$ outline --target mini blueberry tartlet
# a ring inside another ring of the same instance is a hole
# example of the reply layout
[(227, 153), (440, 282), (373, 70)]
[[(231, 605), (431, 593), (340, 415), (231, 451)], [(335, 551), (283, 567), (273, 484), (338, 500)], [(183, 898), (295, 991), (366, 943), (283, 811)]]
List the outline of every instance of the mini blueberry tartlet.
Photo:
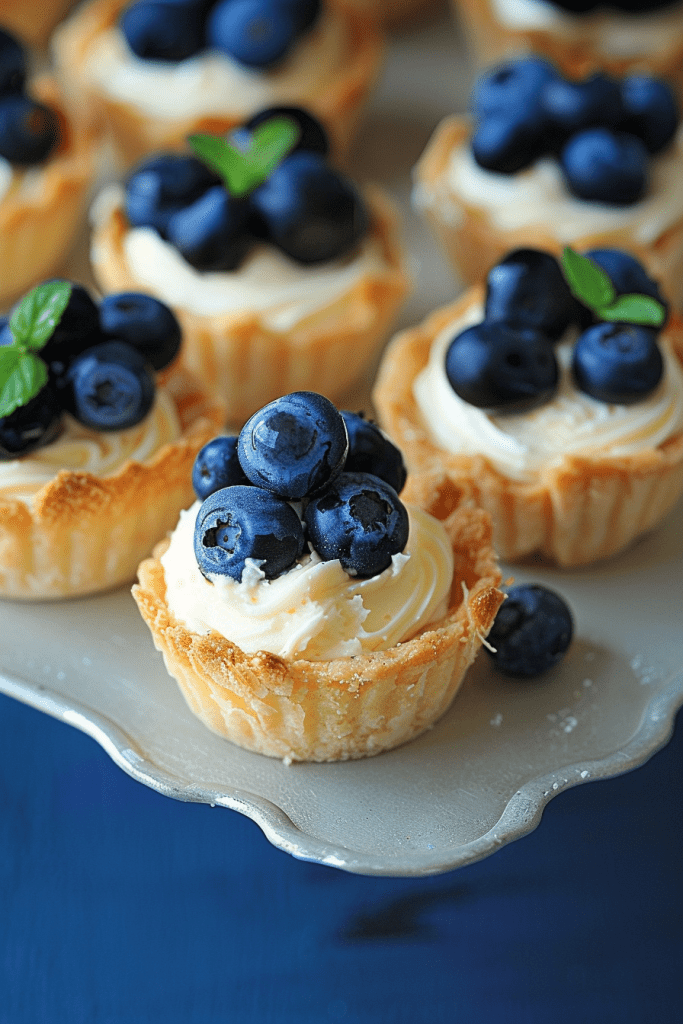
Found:
[(620, 248), (631, 251), (660, 283), (673, 304), (683, 301), (683, 136), (678, 105), (670, 88), (662, 81), (644, 74), (632, 74), (618, 80), (598, 71), (579, 80), (564, 78), (552, 64), (535, 56), (508, 61), (481, 76), (473, 91), (470, 116), (448, 117), (440, 124), (416, 168), (414, 202), (423, 210), (465, 284), (482, 280), (491, 266), (513, 248), (529, 246), (561, 254), (565, 244), (579, 249)]
[(184, 330), (183, 364), (225, 400), (233, 423), (242, 422), (261, 405), (291, 390), (314, 389), (337, 401), (373, 363), (409, 288), (393, 212), (383, 194), (373, 189), (362, 193), (328, 162), (326, 135), (317, 121), (299, 108), (262, 112), (226, 140), (209, 134), (190, 137), (195, 155), (166, 154), (147, 161), (132, 171), (124, 187), (112, 186), (100, 195), (93, 208), (92, 267), (103, 292), (134, 289), (150, 292), (172, 307)]
[(52, 599), (86, 594), (108, 589), (133, 580), (138, 563), (165, 534), (193, 494), (187, 478), (199, 450), (225, 421), (223, 409), (178, 364), (181, 330), (171, 311), (152, 297), (134, 293), (111, 295), (97, 305), (84, 286), (60, 280), (43, 283), (32, 290), (0, 325), (0, 596), (23, 599)]
[(408, 496), (436, 515), (444, 517), (455, 504), (469, 498), (491, 513), (495, 546), (502, 557), (511, 561), (539, 554), (563, 566), (585, 565), (617, 553), (662, 520), (683, 491), (683, 324), (669, 311), (657, 285), (633, 256), (620, 250), (596, 249), (582, 255), (568, 247), (560, 265), (552, 254), (537, 250), (515, 250), (491, 270), (485, 286), (475, 286), (454, 303), (435, 312), (422, 326), (399, 334), (388, 346), (375, 387), (374, 400), (382, 426), (404, 453), (410, 474)]
[(54, 51), (59, 72), (84, 113), (109, 126), (116, 149), (126, 167), (155, 152), (183, 149), (187, 135), (198, 132), (227, 133), (265, 106), (302, 105), (311, 109), (327, 128), (337, 153), (347, 151), (365, 99), (377, 76), (383, 52), (383, 37), (374, 20), (340, 0), (193, 0), (159, 3), (148, 0), (89, 0), (55, 32)]
[(492, 624), (503, 598), (487, 514), (471, 506), (455, 510), (443, 523), (398, 497), (406, 477), (400, 453), (374, 424), (356, 413), (340, 412), (321, 394), (297, 391), (259, 409), (236, 436), (215, 438), (199, 453), (193, 475), (198, 501), (182, 514), (174, 533), (140, 567), (134, 598), (191, 710), (211, 729), (242, 747), (285, 760), (332, 761), (373, 755), (407, 741), (430, 727), (447, 709)]
[(94, 173), (97, 148), (96, 136), (65, 115), (62, 98), (54, 80), (46, 75), (27, 82), (27, 55), (24, 48), (14, 36), (0, 28), (0, 310), (4, 308), (30, 287), (58, 269), (67, 256), (75, 235), (85, 216), (89, 187)]

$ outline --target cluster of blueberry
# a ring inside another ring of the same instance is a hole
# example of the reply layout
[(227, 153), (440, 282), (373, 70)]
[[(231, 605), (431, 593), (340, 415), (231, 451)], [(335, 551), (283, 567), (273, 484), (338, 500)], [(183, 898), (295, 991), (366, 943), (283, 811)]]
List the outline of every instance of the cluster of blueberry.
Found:
[[(548, 253), (525, 249), (512, 252), (488, 274), (484, 320), (460, 333), (451, 343), (446, 353), (446, 374), (453, 389), (462, 399), (476, 407), (518, 413), (552, 399), (560, 376), (553, 346), (571, 327), (580, 330), (573, 352), (572, 373), (578, 389), (604, 403), (630, 404), (644, 398), (656, 388), (664, 372), (656, 327), (596, 318), (595, 311), (579, 301), (572, 292), (555, 258)], [(657, 286), (633, 256), (620, 250), (604, 249), (587, 252), (588, 259), (606, 273), (617, 296), (648, 296), (660, 304), (665, 315), (666, 308)]]
[[(0, 419), (0, 458), (11, 459), (27, 454), (55, 439), (60, 430), (64, 410), (89, 428), (102, 431), (125, 429), (141, 421), (151, 409), (155, 393), (154, 372), (170, 364), (179, 351), (181, 336), (179, 324), (169, 308), (151, 296), (135, 293), (109, 294), (98, 306), (83, 286), (72, 284), (67, 306), (56, 327), (38, 354), (47, 368), (47, 382), (34, 396)], [(4, 321), (0, 329), (0, 349), (16, 344), (9, 322)]]
[(661, 152), (673, 139), (679, 120), (678, 106), (671, 90), (664, 82), (646, 75), (629, 75), (619, 82), (600, 72), (582, 81), (565, 80), (553, 65), (540, 58), (531, 57), (507, 62), (482, 77), (475, 88), (472, 106), (476, 124), (471, 143), (474, 159), (485, 169), (506, 174), (515, 174), (543, 156), (557, 156), (568, 190), (581, 199), (615, 205), (628, 205), (640, 200), (647, 190), (650, 156)]
[(29, 96), (25, 91), (27, 72), (26, 57), (23, 48), (13, 35), (0, 28), (0, 157), (15, 165), (33, 165), (43, 162), (60, 142), (60, 129), (59, 120), (55, 112)]
[(408, 538), (408, 514), (398, 495), (407, 477), (400, 452), (372, 422), (355, 413), (338, 411), (324, 396), (311, 392), (296, 392), (273, 401), (251, 417), (237, 437), (217, 437), (197, 454), (192, 481), (201, 504), (196, 520), (194, 542), (196, 560), (203, 575), (224, 575), (241, 582), (246, 559), (255, 559), (268, 580), (289, 571), (306, 549), (307, 542), (324, 561), (339, 559), (343, 569), (354, 577), (369, 578), (388, 568), (393, 555), (403, 551)]
[(339, 258), (350, 252), (368, 230), (369, 218), (365, 205), (355, 186), (327, 163), (328, 142), (323, 128), (311, 115), (295, 107), (271, 108), (256, 115), (230, 137), (235, 152), (248, 152), (257, 128), (283, 118), (294, 126), (298, 137), (288, 154), (246, 195), (233, 195), (223, 181), (197, 157), (171, 154), (154, 157), (136, 168), (126, 183), (126, 215), (132, 227), (153, 227), (162, 238), (170, 242), (190, 265), (201, 271), (227, 271), (236, 269), (257, 241), (268, 241), (298, 263), (311, 264)]
[(131, 50), (142, 59), (178, 62), (191, 57), (207, 48), (219, 51), (249, 68), (268, 69), (282, 60), (301, 36), (313, 26), (320, 14), (321, 0), (141, 0), (127, 7), (120, 19), (120, 27)]

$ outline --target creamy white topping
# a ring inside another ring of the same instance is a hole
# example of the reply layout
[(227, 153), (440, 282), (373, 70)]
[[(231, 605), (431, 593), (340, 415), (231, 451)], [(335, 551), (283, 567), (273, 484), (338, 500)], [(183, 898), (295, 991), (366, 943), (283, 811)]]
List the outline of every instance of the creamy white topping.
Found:
[(243, 115), (270, 105), (272, 100), (285, 104), (324, 93), (337, 78), (349, 58), (350, 39), (346, 22), (339, 12), (327, 11), (311, 32), (305, 34), (280, 67), (270, 71), (254, 71), (240, 65), (221, 53), (207, 50), (176, 64), (144, 60), (135, 56), (129, 49), (121, 32), (116, 28), (100, 34), (90, 50), (83, 66), (83, 74), (103, 92), (120, 101), (128, 102), (147, 115), (159, 118), (169, 118), (219, 115), (228, 112)]
[(0, 500), (20, 500), (30, 504), (33, 495), (62, 469), (91, 473), (100, 476), (111, 476), (128, 460), (143, 462), (152, 456), (165, 444), (175, 441), (182, 432), (174, 401), (166, 391), (158, 388), (153, 407), (142, 422), (125, 430), (100, 432), (87, 428), (68, 415), (64, 415), (64, 428), (55, 441), (21, 458), (0, 462)]
[(598, 11), (585, 14), (574, 14), (543, 0), (491, 0), (492, 11), (499, 22), (512, 30), (551, 31), (564, 37), (568, 43), (584, 38), (590, 39), (597, 50), (607, 55), (626, 59), (648, 54), (653, 54), (667, 48), (673, 35), (679, 35), (683, 29), (683, 9), (679, 4), (671, 9), (635, 14), (627, 14), (616, 11)]
[(433, 192), (423, 184), (415, 191), (416, 205), (433, 207), (449, 220), (457, 219), (457, 202), (461, 201), (482, 209), (497, 227), (503, 230), (513, 230), (536, 225), (551, 229), (560, 242), (569, 243), (584, 236), (627, 228), (643, 245), (652, 243), (683, 217), (683, 175), (679, 172), (683, 161), (683, 125), (673, 143), (664, 153), (650, 161), (650, 183), (646, 197), (634, 204), (618, 207), (577, 199), (567, 191), (558, 162), (552, 158), (542, 158), (528, 168), (513, 175), (506, 175), (484, 170), (474, 160), (468, 138), (450, 154), (448, 166)]
[(573, 338), (564, 339), (556, 350), (561, 373), (558, 391), (551, 401), (526, 413), (495, 415), (466, 403), (452, 389), (445, 374), (445, 356), (450, 342), (466, 328), (483, 320), (483, 307), (475, 302), (464, 316), (448, 325), (433, 341), (428, 364), (414, 380), (413, 391), (422, 418), (434, 442), (451, 454), (484, 455), (498, 471), (513, 479), (533, 481), (544, 468), (559, 464), (566, 455), (624, 456), (657, 446), (683, 430), (683, 371), (667, 340), (659, 339), (665, 363), (664, 377), (657, 389), (644, 400), (630, 405), (609, 404), (597, 401), (575, 388), (571, 372)]
[[(296, 263), (271, 246), (256, 245), (237, 270), (228, 272), (199, 272), (187, 263), (174, 247), (151, 228), (131, 228), (125, 234), (124, 247), (128, 267), (140, 287), (149, 290), (168, 305), (203, 315), (259, 310), (270, 328), (283, 331), (347, 293), (357, 282), (387, 268), (380, 240), (368, 233), (359, 250), (350, 256), (311, 267)], [(99, 196), (91, 214), (94, 224), (106, 218), (111, 208), (122, 205), (123, 193), (119, 186), (111, 186)]]
[(200, 503), (182, 513), (163, 558), (167, 604), (174, 617), (194, 633), (218, 632), (249, 654), (263, 649), (282, 657), (323, 660), (385, 650), (411, 638), (422, 628), (446, 615), (454, 568), (452, 549), (442, 523), (416, 507), (409, 506), (410, 532), (405, 552), (394, 556), (390, 568), (370, 579), (353, 579), (342, 568), (338, 560), (323, 562), (315, 552), (302, 558), (294, 568), (272, 581), (266, 580), (256, 564), (249, 559), (241, 583), (217, 575), (207, 581), (196, 564), (193, 547), (194, 526)]
[(0, 156), (0, 201), (4, 197), (12, 185), (13, 173), (12, 165), (6, 160)]

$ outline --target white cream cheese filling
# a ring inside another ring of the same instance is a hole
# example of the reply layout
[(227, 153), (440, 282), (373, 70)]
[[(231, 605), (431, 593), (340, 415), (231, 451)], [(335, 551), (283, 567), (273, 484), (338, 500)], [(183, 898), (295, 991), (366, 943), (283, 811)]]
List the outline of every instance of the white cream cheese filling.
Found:
[(665, 365), (663, 378), (657, 389), (644, 400), (630, 405), (609, 404), (597, 401), (575, 388), (571, 372), (573, 337), (561, 342), (556, 351), (560, 368), (560, 380), (557, 392), (552, 400), (528, 412), (513, 414), (494, 414), (464, 402), (450, 386), (445, 371), (446, 352), (452, 340), (465, 329), (483, 320), (483, 306), (475, 302), (466, 314), (443, 329), (433, 341), (428, 363), (413, 382), (413, 392), (423, 421), (434, 443), (451, 454), (484, 455), (498, 471), (510, 478), (522, 481), (534, 481), (544, 468), (558, 464), (568, 455), (625, 456), (656, 447), (683, 430), (683, 371), (666, 338), (659, 338)]
[(393, 557), (391, 567), (371, 579), (357, 579), (348, 575), (337, 560), (323, 562), (315, 552), (304, 556), (294, 568), (274, 580), (266, 580), (256, 564), (249, 558), (240, 584), (228, 577), (214, 576), (209, 581), (200, 572), (194, 555), (193, 542), (195, 522), (200, 502), (182, 513), (169, 545), (161, 560), (165, 575), (167, 604), (172, 615), (194, 633), (218, 632), (250, 655), (262, 649), (283, 657), (318, 661), (385, 650), (411, 638), (422, 628), (446, 615), (454, 570), (452, 547), (442, 524), (422, 510), (409, 505), (410, 531), (406, 551)]

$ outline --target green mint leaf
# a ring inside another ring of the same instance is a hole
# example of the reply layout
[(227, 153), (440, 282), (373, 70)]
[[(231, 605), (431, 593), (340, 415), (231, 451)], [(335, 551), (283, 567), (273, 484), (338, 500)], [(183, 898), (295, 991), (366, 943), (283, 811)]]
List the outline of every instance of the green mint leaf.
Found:
[(212, 170), (220, 176), (229, 194), (237, 198), (245, 196), (265, 181), (281, 160), (292, 150), (298, 139), (300, 131), (297, 125), (287, 117), (275, 117), (258, 126), (251, 135), (250, 145), (238, 147), (221, 138), (205, 134), (193, 134), (187, 140), (197, 156)]
[(616, 291), (609, 277), (602, 268), (589, 258), (578, 253), (570, 247), (565, 247), (561, 261), (562, 267), (571, 292), (579, 301), (591, 309), (596, 309), (609, 306), (615, 301)]
[(247, 194), (250, 189), (247, 161), (244, 154), (221, 138), (205, 134), (195, 134), (188, 137), (188, 142), (198, 157), (212, 170), (220, 176), (227, 190), (232, 196), (239, 197)]
[(258, 184), (262, 183), (296, 144), (300, 135), (300, 129), (292, 120), (286, 117), (275, 117), (259, 125), (253, 132), (253, 144), (248, 155), (255, 171), (259, 176)]
[(73, 286), (66, 280), (41, 284), (28, 293), (16, 307), (9, 321), (9, 325), (16, 345), (22, 348), (38, 351), (43, 347), (52, 335), (68, 304)]
[(641, 294), (625, 294), (617, 297), (611, 305), (599, 307), (596, 311), (602, 320), (624, 322), (647, 326), (662, 327), (666, 318), (666, 309), (660, 302), (649, 296)]
[(0, 349), (0, 417), (8, 416), (19, 407), (28, 403), (41, 389), (47, 383), (48, 377), (47, 367), (44, 362), (32, 352), (23, 351), (13, 346), (6, 346)]

